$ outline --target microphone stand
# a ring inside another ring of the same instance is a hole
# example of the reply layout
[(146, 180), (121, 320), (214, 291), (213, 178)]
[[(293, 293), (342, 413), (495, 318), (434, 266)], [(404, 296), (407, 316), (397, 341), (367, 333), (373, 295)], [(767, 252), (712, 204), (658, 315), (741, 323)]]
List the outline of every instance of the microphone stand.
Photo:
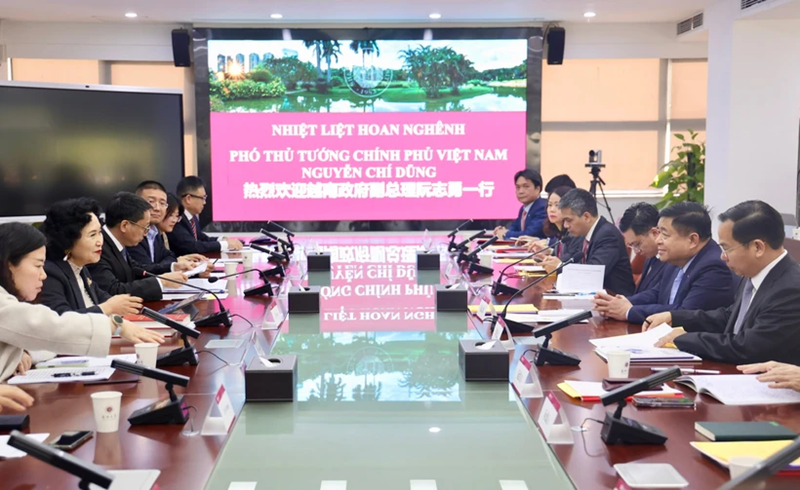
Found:
[(277, 260), (279, 262), (289, 262), (289, 254), (281, 254), (277, 252), (273, 251), (261, 246), (257, 245), (251, 243), (250, 247), (261, 252), (266, 253), (273, 259)]
[(230, 312), (226, 310), (218, 295), (211, 290), (203, 288), (187, 283), (182, 283), (178, 281), (156, 275), (146, 271), (145, 270), (144, 275), (157, 278), (158, 279), (177, 284), (181, 286), (185, 286), (210, 294), (215, 298), (219, 306), (220, 311), (201, 318), (194, 321), (196, 327), (224, 326), (228, 328), (232, 326), (232, 320)]
[(278, 274), (282, 277), (285, 275), (283, 266), (279, 265), (267, 272), (256, 269), (251, 269), (220, 277), (213, 277), (208, 280), (212, 283), (224, 279), (242, 275), (252, 272), (258, 272), (264, 284), (245, 290), (243, 293), (245, 297), (258, 296), (265, 294), (271, 297), (275, 295), (274, 294), (271, 284), (267, 280), (268, 275), (274, 275)]
[(448, 247), (448, 252), (458, 252), (459, 250), (455, 242), (455, 238), (461, 229), (463, 227), (473, 222), (473, 219), (470, 219), (457, 226), (454, 230), (450, 232), (447, 236), (450, 240)]
[(141, 314), (173, 329), (180, 333), (180, 337), (183, 343), (183, 347), (171, 351), (162, 355), (157, 358), (156, 367), (169, 366), (180, 366), (188, 363), (189, 365), (196, 366), (198, 362), (195, 350), (188, 340), (187, 334), (195, 338), (199, 338), (200, 333), (175, 321), (168, 317), (162, 315), (149, 308), (145, 307), (141, 310)]
[(492, 289), (492, 295), (498, 296), (501, 295), (514, 295), (519, 289), (503, 284), (502, 282), (505, 272), (510, 268), (541, 253), (554, 249), (557, 245), (561, 243), (561, 239), (551, 246), (537, 252), (535, 252), (512, 263), (502, 269), (498, 278), (495, 282)]

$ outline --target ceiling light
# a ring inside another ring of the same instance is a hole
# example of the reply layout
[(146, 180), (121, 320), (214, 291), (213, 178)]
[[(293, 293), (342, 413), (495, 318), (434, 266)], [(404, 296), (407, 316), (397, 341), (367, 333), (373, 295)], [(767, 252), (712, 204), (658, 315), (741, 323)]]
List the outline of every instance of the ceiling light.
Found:
[(139, 16), (134, 12), (129, 12), (125, 14), (125, 17), (133, 19), (133, 18), (137, 18)]
[(437, 427), (431, 427), (430, 429), (429, 427), (429, 432), (432, 433), (439, 433), (441, 430), (441, 428)]
[(591, 11), (588, 11), (584, 13), (584, 17), (587, 18), (594, 18), (596, 15), (596, 13)]
[(441, 18), (441, 14), (437, 13), (431, 13), (429, 16), (430, 20), (431, 19), (437, 20)]
[(273, 19), (282, 19), (283, 17), (283, 15), (279, 13), (274, 13), (269, 16)]

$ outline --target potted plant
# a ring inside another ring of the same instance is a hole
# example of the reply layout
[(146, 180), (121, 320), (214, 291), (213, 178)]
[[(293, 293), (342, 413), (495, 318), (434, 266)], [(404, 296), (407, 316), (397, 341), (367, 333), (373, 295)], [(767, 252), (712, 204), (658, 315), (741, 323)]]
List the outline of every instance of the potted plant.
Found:
[(665, 164), (661, 170), (656, 176), (651, 186), (655, 188), (666, 188), (666, 192), (662, 199), (655, 204), (659, 210), (677, 203), (686, 201), (704, 203), (704, 177), (705, 155), (706, 146), (704, 141), (697, 141), (698, 134), (690, 130), (688, 139), (682, 134), (673, 134), (682, 143), (672, 149), (677, 151), (677, 158)]

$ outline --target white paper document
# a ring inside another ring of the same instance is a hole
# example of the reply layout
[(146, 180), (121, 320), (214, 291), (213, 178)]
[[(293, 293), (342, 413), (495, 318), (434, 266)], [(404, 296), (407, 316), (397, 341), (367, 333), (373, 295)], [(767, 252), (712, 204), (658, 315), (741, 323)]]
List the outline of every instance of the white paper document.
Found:
[[(10, 438), (10, 435), (0, 436), (0, 459), (13, 459), (27, 456), (27, 453), (7, 445)], [(33, 438), (38, 442), (42, 443), (49, 437), (50, 433), (37, 433), (33, 434), (25, 434), (29, 437)]]
[(37, 384), (42, 383), (64, 383), (107, 380), (112, 376), (116, 369), (108, 367), (82, 367), (80, 368), (62, 368), (40, 369), (34, 369), (27, 371), (25, 375), (17, 375), (11, 378), (6, 382), (10, 385)]
[(574, 264), (570, 264), (565, 266), (559, 274), (556, 285), (556, 289), (561, 293), (595, 293), (603, 289), (603, 285), (605, 269), (605, 265)]
[(92, 368), (97, 367), (110, 367), (112, 360), (120, 360), (128, 362), (135, 363), (137, 359), (137, 354), (121, 354), (119, 355), (112, 355), (104, 357), (70, 356), (60, 357), (37, 363), (34, 368), (39, 369), (68, 368), (88, 367)]
[[(506, 315), (507, 320), (523, 323), (550, 323), (557, 322), (576, 314), (580, 313), (585, 310), (561, 309), (563, 310), (543, 310), (536, 313), (510, 313)], [(580, 322), (581, 323), (588, 323), (588, 319)]]
[(755, 405), (788, 404), (800, 403), (800, 393), (789, 389), (774, 389), (769, 387), (769, 383), (760, 382), (756, 379), (758, 375), (704, 375), (684, 376), (676, 379), (675, 382), (689, 386), (699, 393), (707, 394), (715, 398), (725, 405)]
[(662, 324), (645, 332), (613, 337), (589, 340), (596, 348), (596, 352), (602, 359), (607, 359), (607, 353), (612, 351), (623, 350), (631, 352), (631, 363), (646, 362), (702, 361), (701, 357), (672, 348), (655, 348), (655, 343), (673, 330), (668, 324)]
[(539, 265), (514, 265), (515, 270), (519, 272), (534, 273), (545, 273), (546, 271), (544, 267)]
[(225, 282), (219, 281), (212, 283), (206, 278), (190, 278), (185, 285), (178, 286), (177, 284), (173, 284), (164, 287), (163, 292), (166, 293), (173, 293), (177, 292), (182, 293), (190, 293), (194, 291), (195, 295), (198, 290), (194, 286), (201, 288), (210, 290), (216, 292), (225, 292)]
[(185, 273), (189, 277), (197, 275), (202, 273), (206, 271), (207, 269), (208, 263), (206, 262), (200, 262), (198, 266), (197, 266), (193, 269)]

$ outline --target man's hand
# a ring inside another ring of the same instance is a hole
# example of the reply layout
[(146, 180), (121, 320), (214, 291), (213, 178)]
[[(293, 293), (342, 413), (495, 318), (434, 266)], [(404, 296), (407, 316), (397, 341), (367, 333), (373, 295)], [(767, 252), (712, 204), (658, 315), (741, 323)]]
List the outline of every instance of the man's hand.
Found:
[(16, 386), (0, 385), (0, 412), (5, 408), (17, 411), (23, 411), (33, 405), (34, 400), (30, 395)]
[(686, 333), (683, 328), (674, 328), (669, 334), (663, 337), (656, 342), (654, 346), (659, 348), (664, 347), (668, 344), (673, 343), (676, 338)]
[(494, 231), (494, 235), (498, 237), (499, 240), (504, 240), (505, 236), (508, 231), (506, 228), (501, 226), (502, 227), (497, 227)]
[(544, 257), (541, 263), (547, 273), (551, 273), (555, 270), (561, 265), (562, 261), (558, 258), (554, 256), (548, 256)]
[(196, 263), (209, 261), (208, 258), (200, 254), (189, 254), (187, 255), (181, 256), (176, 259), (180, 262), (196, 262)]
[(757, 377), (760, 382), (771, 383), (768, 387), (778, 389), (791, 389), (796, 391), (800, 391), (800, 366), (783, 363), (779, 363), (774, 361), (769, 362), (739, 366), (736, 367), (745, 374), (765, 373)]
[(135, 344), (138, 343), (153, 343), (164, 344), (164, 337), (159, 333), (136, 325), (131, 322), (122, 321), (120, 336), (125, 339)]
[(229, 238), (226, 240), (228, 244), (228, 249), (234, 251), (238, 251), (242, 249), (244, 244), (240, 241), (234, 238)]
[(172, 268), (174, 272), (188, 272), (192, 270), (196, 267), (196, 263), (187, 261), (180, 261), (173, 263)]
[(627, 312), (632, 306), (625, 296), (620, 295), (614, 296), (601, 292), (594, 297), (595, 310), (599, 311), (601, 315), (607, 318), (612, 318), (618, 320), (627, 321)]
[(515, 242), (515, 246), (523, 246), (528, 245), (530, 242), (539, 240), (535, 237), (523, 235), (523, 236), (518, 237)]
[(141, 298), (127, 294), (122, 294), (113, 296), (105, 302), (99, 305), (99, 308), (107, 315), (117, 314), (122, 316), (138, 314), (141, 310), (143, 301)]
[(32, 359), (28, 352), (24, 351), (20, 361), (16, 369), (16, 374), (23, 375), (31, 368), (32, 364)]
[(162, 280), (161, 283), (166, 287), (170, 287), (174, 288), (176, 282), (184, 284), (188, 281), (188, 277), (181, 272), (177, 271), (163, 274), (158, 278), (163, 278), (169, 280), (167, 281)]
[(666, 322), (668, 325), (672, 325), (672, 318), (670, 312), (663, 312), (648, 316), (642, 325), (642, 331), (646, 331), (652, 328), (657, 327)]
[(546, 238), (541, 240), (536, 240), (529, 243), (526, 247), (528, 252), (539, 252), (544, 250), (548, 248)]

